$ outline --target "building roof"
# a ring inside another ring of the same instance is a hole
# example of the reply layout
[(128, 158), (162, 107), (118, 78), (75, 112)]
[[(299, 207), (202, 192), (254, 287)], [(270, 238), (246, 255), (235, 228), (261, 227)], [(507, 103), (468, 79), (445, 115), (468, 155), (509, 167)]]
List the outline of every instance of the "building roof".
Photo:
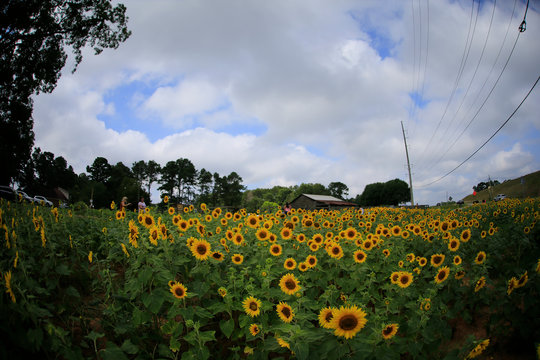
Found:
[(356, 206), (356, 204), (331, 196), (327, 195), (306, 194), (302, 194), (292, 201), (293, 202), (301, 196), (305, 196), (317, 202), (320, 202), (329, 205), (337, 205), (341, 206), (345, 205), (352, 206)]

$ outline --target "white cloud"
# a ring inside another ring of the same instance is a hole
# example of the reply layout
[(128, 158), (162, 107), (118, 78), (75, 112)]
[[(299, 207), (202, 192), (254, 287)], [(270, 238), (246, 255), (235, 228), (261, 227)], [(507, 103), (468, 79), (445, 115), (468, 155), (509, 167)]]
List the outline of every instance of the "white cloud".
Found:
[[(75, 75), (66, 71), (53, 94), (41, 94), (35, 98), (36, 145), (63, 156), (80, 172), (98, 156), (105, 156), (112, 163), (154, 159), (162, 164), (180, 157), (189, 158), (197, 167), (225, 175), (236, 170), (248, 186), (292, 185), (307, 182), (341, 181), (349, 185), (351, 197), (362, 192), (366, 184), (400, 178), (408, 182), (401, 125), (403, 120), (407, 131), (417, 202), (433, 204), (442, 200), (447, 192), (457, 199), (466, 195), (487, 174), (516, 177), (540, 167), (538, 142), (540, 101), (536, 89), (514, 118), (486, 147), (449, 176), (422, 189), (458, 165), (482, 144), (515, 109), (536, 78), (540, 44), (536, 41), (534, 26), (540, 19), (537, 12), (529, 8), (527, 32), (522, 33), (508, 66), (477, 117), (472, 119), (494, 84), (514, 43), (524, 7), (519, 3), (504, 46), (496, 63), (513, 9), (499, 1), (484, 54), (473, 79), (491, 20), (492, 3), (483, 3), (470, 51), (452, 101), (448, 101), (454, 87), (467, 39), (471, 7), (470, 2), (450, 1), (429, 2), (429, 49), (426, 45), (427, 13), (424, 7), (422, 20), (416, 12), (416, 37), (413, 31), (411, 4), (398, 0), (381, 3), (377, 1), (316, 1), (308, 7), (301, 1), (248, 2), (236, 1), (214, 2), (162, 0), (151, 6), (145, 1), (125, 0), (133, 36), (118, 48), (94, 57), (89, 50)], [(121, 118), (124, 105), (149, 124), (147, 128), (133, 128), (126, 119), (124, 127), (115, 126), (105, 114)], [(147, 84), (149, 92), (137, 91), (122, 105), (108, 96), (135, 82)], [(408, 93), (415, 89), (429, 102), (410, 118), (411, 102)], [(380, 55), (386, 42), (391, 47), (388, 58)], [(261, 129), (256, 135), (249, 131), (254, 125)], [(424, 33), (420, 36), (418, 24), (422, 23)], [(154, 130), (160, 130), (157, 141)]]

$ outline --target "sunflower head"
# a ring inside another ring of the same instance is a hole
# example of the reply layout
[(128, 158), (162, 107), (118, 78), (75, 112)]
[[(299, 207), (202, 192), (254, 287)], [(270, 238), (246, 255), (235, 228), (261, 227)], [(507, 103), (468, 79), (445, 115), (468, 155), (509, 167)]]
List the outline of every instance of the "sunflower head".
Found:
[(447, 266), (443, 266), (445, 267), (440, 268), (438, 272), (435, 276), (435, 282), (439, 284), (443, 282), (448, 278), (450, 270), (449, 269)]
[(327, 307), (320, 310), (318, 317), (319, 322), (322, 327), (327, 329), (331, 329), (331, 321), (334, 316), (334, 312), (338, 309)]
[(398, 324), (392, 323), (394, 324), (389, 324), (384, 326), (381, 333), (384, 339), (387, 340), (393, 337), (397, 333), (399, 326)]
[(358, 250), (354, 252), (354, 261), (357, 263), (361, 263), (365, 262), (365, 261), (367, 257), (365, 252), (361, 250)]
[(251, 316), (252, 317), (258, 316), (260, 313), (261, 301), (257, 299), (252, 296), (247, 297), (243, 302), (243, 307), (247, 315)]
[(251, 324), (249, 328), (250, 333), (252, 336), (256, 336), (260, 331), (260, 326), (257, 324)]
[(287, 323), (291, 322), (294, 316), (294, 312), (292, 308), (288, 304), (284, 302), (280, 302), (276, 307), (276, 311), (281, 320)]
[(355, 336), (365, 325), (367, 323), (366, 314), (362, 309), (354, 305), (352, 306), (346, 306), (348, 307), (341, 306), (339, 310), (336, 310), (330, 322), (331, 328), (335, 329), (334, 333), (336, 336), (343, 337), (349, 339)]
[(186, 297), (187, 295), (187, 288), (181, 283), (174, 281), (175, 282), (171, 282), (173, 281), (169, 282), (170, 291), (174, 296), (175, 298), (182, 299)]
[(290, 295), (294, 295), (301, 288), (298, 282), (298, 281), (292, 273), (287, 273), (287, 274), (283, 276), (280, 280), (279, 284), (282, 291), (286, 294)]

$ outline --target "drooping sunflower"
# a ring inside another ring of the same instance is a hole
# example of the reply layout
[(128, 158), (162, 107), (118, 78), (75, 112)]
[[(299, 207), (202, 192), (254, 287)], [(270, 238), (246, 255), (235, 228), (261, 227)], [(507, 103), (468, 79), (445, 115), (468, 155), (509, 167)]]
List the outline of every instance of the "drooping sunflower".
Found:
[(279, 335), (276, 334), (275, 339), (276, 337), (276, 340), (280, 346), (281, 347), (290, 349), (290, 344), (279, 336)]
[(367, 323), (366, 314), (363, 310), (355, 305), (351, 306), (346, 306), (348, 307), (341, 306), (339, 310), (336, 310), (330, 322), (330, 327), (336, 330), (334, 332), (335, 336), (344, 337), (349, 339), (355, 336), (365, 325)]
[(237, 265), (242, 264), (244, 257), (243, 259), (243, 255), (239, 254), (234, 254), (231, 259), (232, 259), (232, 262)]
[(281, 245), (277, 244), (272, 244), (269, 249), (270, 254), (271, 254), (274, 256), (278, 256), (282, 254), (282, 249)]
[(483, 251), (479, 251), (475, 259), (475, 264), (481, 264), (485, 261), (486, 257), (486, 253)]
[(260, 332), (260, 328), (258, 324), (251, 324), (249, 328), (249, 330), (252, 336), (256, 336)]
[(243, 307), (247, 315), (254, 317), (259, 315), (261, 310), (260, 308), (261, 306), (261, 301), (252, 296), (247, 297), (243, 302)]
[(312, 268), (316, 266), (318, 261), (316, 256), (312, 255), (308, 255), (306, 258), (305, 262), (308, 266), (308, 267)]
[(435, 279), (435, 282), (439, 284), (443, 282), (448, 278), (450, 271), (450, 270), (447, 266), (443, 266), (445, 267), (440, 268), (437, 274), (434, 279)]
[(479, 279), (478, 279), (475, 285), (475, 290), (473, 291), (477, 292), (485, 286), (486, 280), (484, 276), (483, 276)]
[(518, 288), (522, 287), (527, 283), (528, 279), (528, 271), (525, 271), (525, 273), (521, 275), (516, 284), (516, 288)]
[(285, 294), (292, 295), (299, 291), (301, 287), (300, 286), (298, 281), (292, 273), (287, 273), (287, 274), (283, 276), (280, 280), (279, 285), (281, 289)]
[(365, 262), (367, 257), (365, 252), (362, 250), (357, 250), (356, 252), (355, 250), (353, 257), (354, 255), (354, 261), (357, 263), (361, 263)]
[(327, 307), (320, 310), (318, 317), (319, 322), (322, 327), (327, 329), (331, 329), (331, 321), (334, 316), (334, 312), (338, 309), (335, 308)]
[(400, 272), (399, 275), (398, 282), (397, 280), (397, 285), (402, 288), (407, 288), (412, 282), (414, 277), (413, 277), (412, 273), (408, 272)]
[(159, 239), (160, 235), (159, 228), (156, 226), (154, 226), (149, 229), (150, 234), (149, 237), (150, 242), (155, 246), (157, 246), (158, 245), (157, 240)]
[(444, 262), (445, 256), (444, 254), (435, 254), (431, 256), (431, 260), (430, 261), (432, 266), (435, 267), (439, 267)]
[(384, 326), (381, 333), (384, 339), (387, 340), (393, 337), (397, 333), (399, 326), (398, 324), (394, 323), (393, 324), (389, 324)]
[(465, 271), (461, 270), (459, 271), (455, 274), (455, 279), (458, 280), (462, 279), (465, 275)]
[(489, 339), (485, 339), (487, 340), (484, 340), (480, 343), (467, 355), (466, 359), (470, 359), (474, 358), (478, 356), (486, 349), (489, 344), (490, 340)]
[(287, 323), (291, 322), (294, 316), (294, 312), (292, 308), (287, 303), (283, 302), (279, 302), (279, 303), (276, 308), (276, 311), (281, 320)]
[(187, 287), (186, 287), (181, 283), (179, 283), (175, 281), (173, 283), (172, 280), (169, 284), (170, 288), (170, 291), (176, 298), (181, 299), (185, 298), (187, 295)]
[(220, 295), (221, 296), (224, 298), (227, 294), (227, 289), (223, 287), (220, 287), (218, 290), (218, 292)]
[(199, 260), (207, 260), (208, 258), (211, 254), (211, 246), (209, 242), (203, 239), (197, 239), (192, 243), (191, 247), (191, 251), (195, 258)]

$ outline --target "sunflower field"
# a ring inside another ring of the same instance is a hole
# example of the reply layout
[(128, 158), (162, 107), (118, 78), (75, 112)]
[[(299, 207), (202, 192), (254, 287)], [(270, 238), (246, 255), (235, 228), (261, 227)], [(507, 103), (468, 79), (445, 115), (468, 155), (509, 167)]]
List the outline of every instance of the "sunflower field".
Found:
[(143, 213), (117, 211), (113, 202), (110, 209), (96, 210), (82, 206), (60, 209), (0, 200), (0, 271), (4, 290), (0, 299), (0, 358), (17, 358), (27, 355), (66, 359), (264, 359), (271, 358), (294, 359), (445, 359), (490, 358), (511, 350), (522, 358), (536, 358), (540, 338), (539, 279), (540, 265), (539, 220), (540, 199), (506, 200), (495, 203), (479, 204), (459, 209), (407, 209), (385, 208), (328, 210), (263, 213), (232, 212), (205, 207), (168, 208), (164, 213), (153, 208)]

